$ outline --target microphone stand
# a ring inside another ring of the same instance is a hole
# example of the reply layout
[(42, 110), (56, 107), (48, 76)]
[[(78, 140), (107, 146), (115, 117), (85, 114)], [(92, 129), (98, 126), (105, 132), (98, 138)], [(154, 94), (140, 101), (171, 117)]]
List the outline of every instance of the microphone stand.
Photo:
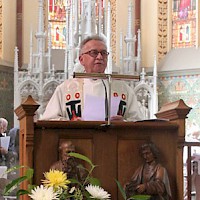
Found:
[(109, 84), (108, 91), (108, 116), (107, 125), (110, 126), (111, 122), (111, 118), (110, 120), (111, 114), (111, 78), (110, 74), (107, 75), (108, 79), (108, 86)]
[[(140, 77), (135, 75), (127, 75), (113, 74), (95, 73), (82, 73), (74, 72), (73, 74), (73, 78), (82, 78), (99, 79), (107, 79), (108, 81), (108, 104), (107, 113), (105, 113), (107, 116), (107, 122), (106, 126), (110, 126), (111, 122), (110, 116), (111, 114), (111, 87), (112, 79), (125, 80), (132, 80), (139, 81)], [(105, 84), (104, 81), (103, 84)], [(104, 86), (106, 89), (105, 85)]]
[(109, 116), (108, 111), (108, 107), (109, 109), (108, 102), (108, 98), (107, 89), (103, 79), (101, 79), (102, 82), (104, 87), (105, 93), (105, 121), (108, 121), (108, 117), (109, 119), (108, 114)]

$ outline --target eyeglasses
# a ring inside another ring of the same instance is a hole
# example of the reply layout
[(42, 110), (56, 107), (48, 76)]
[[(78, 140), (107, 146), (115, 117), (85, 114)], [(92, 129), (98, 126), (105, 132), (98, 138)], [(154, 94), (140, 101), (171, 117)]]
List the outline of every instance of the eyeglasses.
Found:
[(100, 52), (101, 55), (104, 59), (108, 57), (109, 54), (110, 53), (105, 50), (100, 51), (94, 50), (90, 50), (90, 51), (83, 53), (82, 54), (82, 55), (87, 54), (91, 56), (92, 57), (96, 58)]

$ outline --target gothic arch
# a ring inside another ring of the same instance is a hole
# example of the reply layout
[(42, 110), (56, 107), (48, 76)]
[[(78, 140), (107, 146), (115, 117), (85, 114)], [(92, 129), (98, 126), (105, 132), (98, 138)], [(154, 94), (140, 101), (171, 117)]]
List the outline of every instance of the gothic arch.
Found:
[(31, 80), (26, 80), (28, 81), (24, 81), (20, 86), (19, 84), (19, 88), (18, 90), (22, 99), (27, 97), (30, 93), (34, 99), (37, 100), (38, 100), (39, 88), (39, 87), (36, 83)]
[(56, 88), (60, 83), (58, 81), (52, 80), (54, 81), (50, 81), (45, 84), (43, 88), (43, 99), (44, 101), (48, 101), (54, 92)]
[(145, 83), (140, 83), (133, 89), (136, 95), (138, 103), (142, 113), (144, 114), (146, 120), (147, 119), (151, 118), (150, 119), (154, 118), (154, 114), (153, 103), (155, 101), (154, 96), (155, 96), (153, 92), (153, 88)]

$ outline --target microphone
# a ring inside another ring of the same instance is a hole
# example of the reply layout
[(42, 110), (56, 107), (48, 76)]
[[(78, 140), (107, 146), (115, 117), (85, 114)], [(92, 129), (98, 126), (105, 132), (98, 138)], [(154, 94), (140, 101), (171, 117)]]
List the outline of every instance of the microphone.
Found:
[(105, 84), (102, 78), (102, 82), (104, 86), (105, 92), (105, 121), (108, 121), (108, 102), (107, 89)]

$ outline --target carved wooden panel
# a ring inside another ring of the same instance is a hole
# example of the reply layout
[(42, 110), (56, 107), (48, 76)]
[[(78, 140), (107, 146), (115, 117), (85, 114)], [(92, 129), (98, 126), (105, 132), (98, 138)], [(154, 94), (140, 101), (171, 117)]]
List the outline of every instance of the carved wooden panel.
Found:
[(160, 60), (166, 55), (167, 51), (167, 46), (168, 40), (167, 33), (168, 15), (168, 1), (166, 0), (158, 0), (158, 61)]
[(111, 31), (112, 35), (111, 40), (112, 50), (112, 54), (113, 58), (112, 58), (115, 63), (116, 63), (116, 0), (112, 0), (110, 1), (111, 3), (111, 26), (112, 24)]

